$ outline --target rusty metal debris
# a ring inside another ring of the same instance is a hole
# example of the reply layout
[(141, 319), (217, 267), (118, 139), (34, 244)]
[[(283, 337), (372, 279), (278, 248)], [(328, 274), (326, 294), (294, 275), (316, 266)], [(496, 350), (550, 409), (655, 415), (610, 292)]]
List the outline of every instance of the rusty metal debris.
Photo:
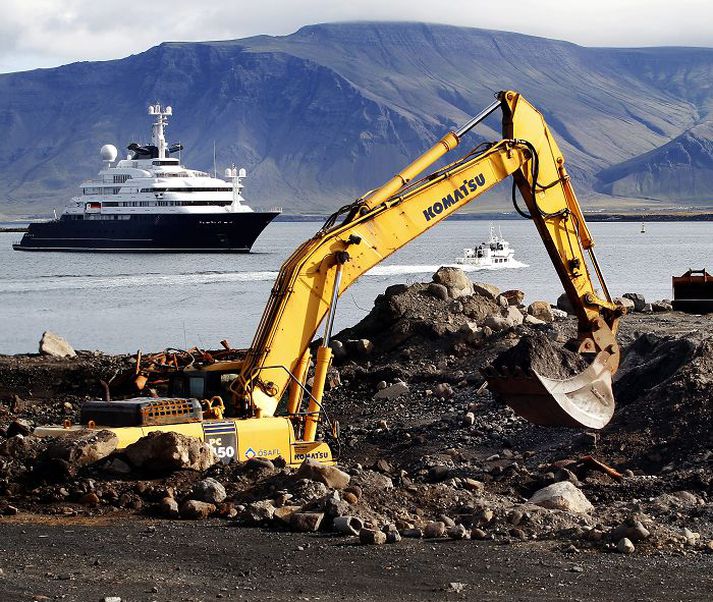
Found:
[(208, 366), (220, 361), (238, 361), (244, 356), (245, 350), (232, 348), (227, 340), (222, 340), (223, 349), (217, 350), (203, 350), (196, 347), (186, 350), (170, 348), (158, 353), (150, 354), (144, 354), (140, 349), (136, 353), (133, 370), (125, 374), (120, 380), (131, 379), (136, 390), (141, 391), (154, 389), (168, 383), (169, 375), (189, 368), (198, 368)]

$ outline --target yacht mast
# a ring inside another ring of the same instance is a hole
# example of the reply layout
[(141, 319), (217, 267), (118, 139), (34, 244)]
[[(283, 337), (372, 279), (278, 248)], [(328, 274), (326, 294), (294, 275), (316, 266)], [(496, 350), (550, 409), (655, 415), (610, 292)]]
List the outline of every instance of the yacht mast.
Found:
[(156, 121), (152, 124), (152, 141), (158, 152), (158, 159), (166, 159), (167, 146), (164, 133), (164, 129), (167, 124), (167, 117), (172, 115), (172, 107), (170, 106), (163, 108), (160, 103), (148, 106), (148, 113), (156, 117)]

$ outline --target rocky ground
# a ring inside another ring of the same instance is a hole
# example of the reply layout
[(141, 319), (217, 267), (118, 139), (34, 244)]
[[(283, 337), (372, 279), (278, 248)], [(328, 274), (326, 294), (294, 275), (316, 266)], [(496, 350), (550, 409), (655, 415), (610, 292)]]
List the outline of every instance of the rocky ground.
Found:
[(17, 521), (42, 519), (69, 525), (98, 520), (130, 532), (132, 520), (195, 519), (199, 524), (265, 528), (271, 532), (298, 531), (315, 533), (294, 539), (296, 548), (391, 544), (409, 551), (447, 541), (454, 554), (474, 555), (504, 544), (559, 557), (573, 567), (608, 552), (639, 557), (698, 558), (705, 563), (713, 560), (713, 405), (710, 388), (713, 377), (713, 319), (672, 312), (666, 302), (649, 304), (633, 293), (624, 303), (632, 307), (619, 329), (623, 358), (613, 386), (618, 408), (611, 423), (600, 431), (535, 426), (520, 418), (489, 392), (479, 369), (507, 358), (534, 359), (531, 365), (546, 376), (563, 378), (580, 369), (579, 359), (560, 352), (520, 355), (523, 348), (559, 347), (577, 330), (574, 318), (542, 301), (525, 305), (522, 293), (471, 282), (462, 272), (443, 270), (430, 283), (389, 287), (362, 322), (334, 337), (335, 360), (326, 407), (330, 420), (341, 423), (340, 439), (330, 442), (338, 455), (339, 469), (310, 464), (298, 470), (264, 459), (229, 465), (219, 464), (209, 448), (177, 436), (148, 437), (121, 453), (110, 435), (96, 434), (60, 444), (31, 436), (32, 426), (76, 419), (82, 400), (104, 396), (102, 381), (109, 383), (113, 396), (132, 395), (131, 381), (121, 377), (134, 366), (130, 357), (79, 352), (75, 357), (58, 358), (45, 355), (0, 357), (0, 513), (0, 533), (16, 534)]

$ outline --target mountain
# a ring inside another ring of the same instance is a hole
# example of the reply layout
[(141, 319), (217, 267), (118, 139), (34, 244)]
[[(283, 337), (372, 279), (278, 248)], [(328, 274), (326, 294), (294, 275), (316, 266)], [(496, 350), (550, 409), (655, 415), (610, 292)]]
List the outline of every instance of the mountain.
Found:
[(594, 189), (607, 194), (622, 196), (665, 199), (696, 204), (702, 199), (710, 199), (713, 195), (713, 122), (706, 122), (695, 126), (661, 147), (602, 171), (598, 175), (598, 180)]
[[(713, 99), (713, 49), (679, 48), (618, 49), (581, 47), (570, 43), (498, 31), (416, 23), (341, 23), (305, 27), (286, 37), (261, 36), (231, 41), (192, 43), (166, 43), (122, 59), (0, 75), (0, 214), (45, 213), (64, 204), (77, 190), (80, 180), (94, 176), (100, 165), (98, 150), (105, 142), (123, 148), (131, 141), (147, 141), (151, 128), (145, 106), (158, 100), (175, 108), (168, 130), (169, 141), (184, 143), (183, 161), (190, 166), (212, 170), (214, 141), (219, 171), (233, 163), (247, 168), (246, 195), (253, 205), (280, 204), (292, 213), (327, 212), (380, 184), (445, 133), (491, 102), (498, 89), (517, 89), (544, 113), (560, 142), (579, 193), (590, 208), (625, 201), (611, 196), (713, 207), (713, 194), (709, 194), (713, 153), (709, 123)], [(497, 118), (492, 117), (467, 143), (499, 138)]]

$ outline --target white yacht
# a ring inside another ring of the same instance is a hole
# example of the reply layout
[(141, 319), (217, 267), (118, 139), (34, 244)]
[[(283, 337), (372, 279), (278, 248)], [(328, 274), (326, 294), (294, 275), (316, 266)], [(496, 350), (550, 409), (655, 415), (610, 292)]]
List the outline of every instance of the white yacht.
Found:
[(267, 211), (255, 211), (247, 205), (241, 194), (246, 171), (233, 167), (225, 170), (226, 180), (181, 165), (179, 158), (170, 156), (181, 152), (181, 144), (168, 145), (165, 138), (166, 119), (172, 115), (172, 108), (155, 104), (148, 107), (148, 114), (154, 117), (151, 145), (130, 144), (128, 157), (117, 161), (118, 152), (115, 146), (106, 143), (99, 152), (104, 165), (97, 177), (81, 183), (81, 194), (73, 198), (59, 217), (51, 221), (31, 224), (21, 241), (12, 247), (18, 250), (63, 251), (89, 251), (248, 252), (261, 232), (282, 211), (278, 207)]
[(460, 264), (471, 265), (484, 268), (510, 267), (516, 263), (514, 259), (514, 251), (503, 237), (500, 231), (496, 233), (495, 226), (491, 224), (489, 231), (490, 232), (488, 241), (481, 243), (473, 248), (464, 248), (462, 257), (456, 258), (455, 263)]

